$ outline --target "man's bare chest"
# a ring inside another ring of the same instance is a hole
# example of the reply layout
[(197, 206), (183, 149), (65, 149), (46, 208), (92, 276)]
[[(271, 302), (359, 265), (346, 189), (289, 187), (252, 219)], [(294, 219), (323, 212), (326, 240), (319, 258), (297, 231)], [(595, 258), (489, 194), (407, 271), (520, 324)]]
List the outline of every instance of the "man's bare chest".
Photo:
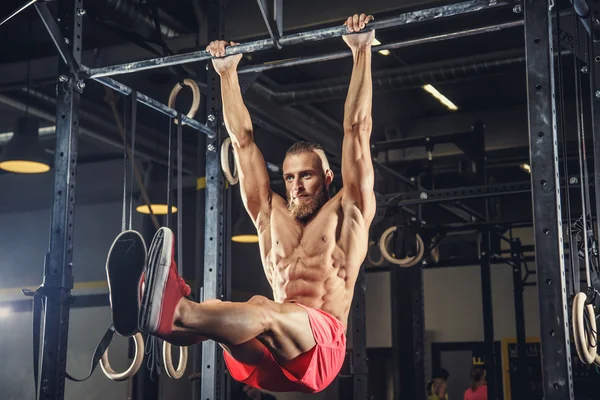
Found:
[(301, 258), (305, 259), (330, 253), (335, 248), (339, 238), (340, 230), (340, 225), (343, 221), (341, 214), (332, 210), (321, 210), (313, 219), (305, 224), (297, 221), (284, 213), (280, 215), (275, 214), (272, 219), (270, 232), (271, 238), (271, 253), (276, 264), (282, 260)]

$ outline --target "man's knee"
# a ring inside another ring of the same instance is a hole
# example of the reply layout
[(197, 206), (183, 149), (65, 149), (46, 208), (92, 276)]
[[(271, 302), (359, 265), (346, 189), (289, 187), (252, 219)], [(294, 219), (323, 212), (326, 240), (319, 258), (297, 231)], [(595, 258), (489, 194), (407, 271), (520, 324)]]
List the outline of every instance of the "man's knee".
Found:
[(246, 302), (252, 305), (257, 306), (260, 311), (261, 320), (261, 324), (263, 328), (263, 333), (267, 334), (272, 331), (276, 329), (279, 318), (280, 308), (277, 303), (275, 303), (264, 296), (256, 295)]
[(264, 305), (270, 303), (270, 300), (263, 296), (257, 295), (255, 295), (247, 301), (247, 303), (257, 305)]

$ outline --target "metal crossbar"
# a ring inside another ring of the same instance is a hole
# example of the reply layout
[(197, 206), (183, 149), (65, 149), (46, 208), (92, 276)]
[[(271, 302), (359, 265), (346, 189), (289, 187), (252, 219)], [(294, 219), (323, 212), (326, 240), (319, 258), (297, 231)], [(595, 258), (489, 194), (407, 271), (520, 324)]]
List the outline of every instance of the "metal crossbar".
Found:
[[(177, 111), (142, 93), (136, 91), (136, 97), (139, 102), (164, 114), (173, 118), (177, 117), (178, 113)], [(127, 86), (113, 79), (105, 77), (106, 78), (94, 78), (94, 80), (126, 96), (132, 95), (133, 90)], [(213, 138), (215, 135), (215, 131), (207, 126), (199, 122), (184, 115), (183, 114), (181, 119), (183, 123), (196, 130), (206, 134), (209, 138)]]
[[(470, 0), (471, 1), (431, 8), (425, 10), (413, 11), (371, 22), (365, 29), (370, 30), (378, 30), (430, 21), (437, 19), (463, 15), (487, 9), (510, 5), (509, 1)], [(171, 66), (211, 59), (210, 53), (205, 50), (175, 55), (92, 69), (87, 71), (88, 77), (94, 78), (118, 75)], [(278, 41), (281, 46), (287, 46), (339, 37), (348, 33), (346, 26), (341, 25), (333, 27), (292, 34), (281, 37)], [(269, 38), (232, 46), (226, 48), (226, 56), (241, 53), (246, 54), (276, 48), (273, 40)]]

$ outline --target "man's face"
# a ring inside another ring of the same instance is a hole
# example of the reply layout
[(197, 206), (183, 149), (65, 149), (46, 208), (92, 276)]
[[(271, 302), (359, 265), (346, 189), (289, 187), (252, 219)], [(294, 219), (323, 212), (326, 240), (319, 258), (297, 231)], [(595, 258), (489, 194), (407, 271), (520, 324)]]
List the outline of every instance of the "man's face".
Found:
[(328, 200), (328, 186), (331, 180), (326, 177), (326, 173), (323, 169), (321, 160), (315, 152), (304, 152), (298, 154), (288, 155), (284, 161), (283, 166), (283, 170), (288, 202), (288, 207), (292, 215), (299, 220), (306, 220), (313, 216)]

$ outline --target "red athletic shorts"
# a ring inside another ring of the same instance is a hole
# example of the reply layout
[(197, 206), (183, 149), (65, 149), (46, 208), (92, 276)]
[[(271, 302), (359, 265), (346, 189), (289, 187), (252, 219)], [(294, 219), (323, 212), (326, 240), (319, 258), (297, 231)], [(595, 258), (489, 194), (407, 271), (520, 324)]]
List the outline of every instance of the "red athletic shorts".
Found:
[(256, 388), (276, 392), (294, 392), (315, 393), (324, 390), (335, 379), (343, 364), (346, 352), (346, 326), (329, 314), (323, 311), (311, 308), (295, 303), (307, 311), (316, 346), (308, 352), (301, 355), (289, 362), (288, 369), (295, 371), (304, 371), (302, 378), (298, 379), (276, 361), (266, 347), (262, 359), (258, 365), (246, 365), (236, 360), (225, 351), (224, 358), (231, 375), (234, 379)]

